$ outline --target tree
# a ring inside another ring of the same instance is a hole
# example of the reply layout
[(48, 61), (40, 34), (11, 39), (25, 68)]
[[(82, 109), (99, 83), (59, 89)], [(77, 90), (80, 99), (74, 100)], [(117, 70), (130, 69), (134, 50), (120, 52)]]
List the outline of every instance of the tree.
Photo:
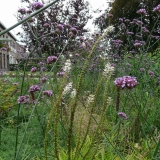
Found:
[[(118, 45), (124, 48), (120, 50), (119, 51), (119, 55), (123, 54), (125, 49), (126, 50), (133, 51), (139, 52), (139, 50), (133, 45), (138, 42), (142, 45), (146, 44), (146, 46), (150, 45), (150, 47), (147, 47), (147, 51), (145, 52), (151, 51), (151, 52), (155, 50), (158, 46), (158, 40), (160, 36), (159, 28), (160, 26), (159, 13), (153, 10), (157, 5), (158, 7), (159, 1), (157, 0), (115, 0), (112, 5), (112, 9), (110, 11), (106, 9), (106, 13), (102, 15), (95, 20), (95, 26), (96, 24), (99, 28), (101, 32), (109, 25), (114, 25), (115, 29), (114, 35), (110, 38), (114, 40), (118, 39), (122, 41), (122, 43)], [(117, 49), (117, 43), (115, 48)]]
[[(88, 2), (84, 2), (84, 0), (70, 0), (66, 2), (65, 0), (61, 0), (53, 6), (52, 6), (37, 16), (31, 19), (26, 23), (23, 24), (22, 27), (24, 31), (21, 35), (29, 50), (30, 52), (36, 45), (36, 50), (34, 55), (32, 56), (37, 56), (37, 55), (41, 57), (46, 53), (50, 55), (58, 55), (64, 48), (64, 53), (71, 52), (80, 46), (83, 41), (85, 41), (83, 38), (84, 34), (89, 31), (88, 30), (84, 28), (86, 24), (91, 17), (89, 13), (89, 4)], [(22, 2), (26, 2), (29, 6), (26, 8), (21, 8), (18, 10), (17, 19), (20, 20), (27, 16), (44, 5), (44, 2), (32, 2), (32, 3), (28, 0), (22, 0)], [(67, 47), (63, 47), (68, 43)]]

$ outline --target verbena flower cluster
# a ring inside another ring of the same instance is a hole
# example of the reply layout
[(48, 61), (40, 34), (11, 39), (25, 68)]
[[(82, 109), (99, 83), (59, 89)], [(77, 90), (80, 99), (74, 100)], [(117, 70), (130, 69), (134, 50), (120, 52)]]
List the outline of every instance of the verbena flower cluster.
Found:
[(18, 99), (18, 104), (23, 104), (21, 103), (25, 104), (30, 103), (30, 96), (28, 95), (24, 95), (26, 96), (19, 96)]
[(147, 13), (145, 9), (139, 9), (137, 12), (137, 13), (142, 15), (146, 15)]
[(154, 8), (154, 9), (152, 10), (158, 14), (160, 14), (160, 4)]
[(40, 90), (40, 86), (38, 85), (32, 85), (29, 90), (29, 92), (35, 92)]
[(33, 8), (37, 10), (43, 7), (43, 4), (40, 2), (33, 2), (32, 5)]
[(118, 116), (122, 117), (123, 119), (127, 119), (127, 117), (125, 113), (123, 112), (118, 112), (118, 114), (117, 112)]
[(137, 84), (138, 83), (136, 77), (127, 76), (123, 76), (123, 77), (116, 78), (114, 82), (115, 86), (117, 86), (119, 88), (123, 89), (124, 87), (128, 87), (126, 88), (130, 89), (134, 88)]
[(50, 64), (58, 59), (57, 56), (49, 56), (47, 59), (47, 63)]
[(53, 94), (51, 90), (45, 90), (47, 91), (43, 91), (43, 95), (48, 95), (46, 96), (51, 97)]

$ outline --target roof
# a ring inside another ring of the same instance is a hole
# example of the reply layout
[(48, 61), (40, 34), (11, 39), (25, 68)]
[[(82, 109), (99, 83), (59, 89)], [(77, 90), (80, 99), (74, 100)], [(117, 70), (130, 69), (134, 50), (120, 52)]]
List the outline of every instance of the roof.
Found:
[[(0, 21), (0, 27), (5, 30), (6, 29), (7, 29), (5, 25)], [(17, 41), (16, 37), (10, 32), (8, 32), (9, 35), (16, 41)]]

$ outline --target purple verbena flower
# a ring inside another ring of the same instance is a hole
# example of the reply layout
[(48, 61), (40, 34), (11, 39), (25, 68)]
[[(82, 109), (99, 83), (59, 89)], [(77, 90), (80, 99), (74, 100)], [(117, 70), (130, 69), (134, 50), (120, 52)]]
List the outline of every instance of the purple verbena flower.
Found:
[(64, 28), (65, 27), (61, 24), (58, 24), (57, 27), (58, 29), (63, 30)]
[(142, 46), (142, 44), (138, 42), (134, 43), (135, 48), (136, 47), (138, 47)]
[(127, 31), (126, 33), (129, 35), (133, 35), (135, 33)]
[(55, 75), (60, 76), (64, 76), (65, 74), (65, 72), (59, 72)]
[(144, 68), (140, 68), (141, 73), (142, 72), (145, 72), (145, 69)]
[(71, 26), (70, 30), (72, 33), (76, 35), (78, 32), (76, 28), (72, 27)]
[(123, 22), (123, 18), (119, 18), (119, 21), (122, 22)]
[(113, 17), (113, 14), (109, 14), (108, 12), (107, 16), (109, 17)]
[(134, 88), (137, 84), (137, 82), (136, 77), (127, 76), (123, 76), (124, 80), (125, 78), (126, 87), (130, 89)]
[(30, 87), (29, 92), (35, 92), (40, 90), (40, 86), (38, 85), (34, 85)]
[(45, 23), (44, 22), (43, 27), (47, 27), (46, 28), (50, 26), (49, 23)]
[(142, 31), (146, 33), (149, 33), (149, 31), (146, 27), (142, 27)]
[(123, 119), (127, 119), (127, 117), (125, 113), (123, 112), (118, 112), (118, 114), (117, 112), (118, 116), (122, 117)]
[(118, 77), (120, 78), (116, 78), (116, 80), (114, 82), (115, 85), (119, 88), (123, 89), (125, 86), (125, 79), (122, 77)]
[(39, 62), (39, 65), (43, 66), (45, 64), (43, 62)]
[(42, 77), (41, 82), (44, 83), (46, 82), (47, 78), (46, 77)]
[(148, 74), (152, 77), (154, 77), (155, 76), (153, 71), (148, 71)]
[(19, 11), (18, 12), (22, 13), (20, 14), (25, 14), (26, 13), (26, 9), (25, 8), (21, 8), (17, 10)]
[(158, 14), (160, 14), (160, 4), (154, 8), (154, 9), (152, 10)]
[(145, 9), (139, 9), (136, 13), (143, 15), (146, 15), (147, 13)]
[(45, 71), (45, 67), (43, 66), (41, 66), (40, 70), (41, 72)]
[(75, 38), (75, 34), (74, 36), (73, 32), (69, 32), (68, 36), (71, 38)]
[(19, 96), (18, 99), (18, 104), (22, 104), (20, 103), (26, 104), (30, 102), (29, 99), (30, 98), (29, 95), (24, 95), (26, 96)]
[(47, 63), (50, 64), (58, 59), (57, 58), (56, 56), (49, 56), (47, 59)]
[(32, 5), (33, 8), (37, 10), (43, 7), (43, 4), (40, 2), (33, 2)]
[(2, 51), (7, 51), (7, 48), (6, 47), (2, 47), (1, 50)]
[(31, 11), (33, 10), (29, 9), (25, 11), (27, 12), (25, 13), (29, 13), (28, 14), (33, 12)]
[(71, 28), (72, 26), (69, 24), (65, 24), (66, 29), (67, 28)]
[(116, 78), (116, 81), (115, 79), (114, 83), (118, 88), (124, 89), (122, 88), (126, 87), (130, 89), (134, 88), (137, 84), (137, 82), (136, 77), (127, 76), (123, 76), (123, 77)]
[(51, 93), (53, 92), (49, 90), (45, 90), (47, 91), (43, 91), (43, 95), (48, 95), (46, 96), (50, 97), (54, 94)]
[(31, 70), (32, 73), (37, 71), (37, 67), (32, 67)]

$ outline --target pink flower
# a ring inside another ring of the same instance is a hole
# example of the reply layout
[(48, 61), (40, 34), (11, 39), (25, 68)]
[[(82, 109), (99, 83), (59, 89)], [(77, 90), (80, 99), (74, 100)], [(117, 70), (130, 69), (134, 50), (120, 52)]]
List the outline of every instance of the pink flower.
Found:
[(35, 92), (40, 90), (40, 86), (36, 85), (34, 85), (30, 87), (29, 92)]
[(73, 27), (69, 24), (64, 25), (67, 27), (65, 28), (69, 28)]
[(148, 74), (152, 77), (156, 76), (154, 74), (154, 72), (150, 71), (149, 72), (148, 70)]
[(145, 9), (139, 9), (136, 13), (143, 15), (146, 15), (147, 13)]
[(46, 77), (42, 77), (41, 82), (44, 83), (46, 82), (47, 78)]
[(64, 76), (65, 74), (65, 72), (59, 72), (55, 75), (60, 76)]
[(43, 7), (43, 4), (40, 2), (33, 2), (32, 5), (33, 8), (37, 10)]
[(118, 88), (124, 89), (122, 88), (126, 87), (130, 89), (134, 88), (137, 84), (137, 82), (136, 77), (127, 76), (123, 76), (123, 77), (116, 78), (116, 81), (115, 79), (114, 83)]
[(142, 44), (138, 42), (137, 41), (134, 45), (135, 47), (139, 47), (143, 45)]
[(144, 68), (140, 68), (141, 73), (142, 72), (145, 72), (145, 69)]
[(76, 35), (78, 32), (76, 28), (72, 27), (71, 29), (70, 27), (70, 31), (74, 34)]
[(57, 60), (57, 57), (55, 56), (49, 56), (47, 59), (47, 63), (49, 64)]
[(49, 27), (50, 26), (49, 23), (45, 23), (44, 22), (43, 27)]
[(24, 95), (26, 96), (19, 96), (18, 99), (18, 104), (22, 103), (25, 104), (29, 103), (30, 102), (29, 97), (30, 99), (29, 95)]
[(65, 27), (61, 24), (58, 24), (57, 27), (58, 29), (63, 30), (64, 28)]
[(137, 84), (137, 82), (136, 77), (126, 76), (122, 77), (125, 79), (126, 87), (130, 89), (134, 88)]
[(119, 88), (123, 89), (125, 86), (125, 81), (123, 77), (118, 77), (120, 78), (116, 78), (116, 80), (114, 82), (115, 85)]
[(39, 62), (39, 65), (43, 66), (45, 64), (43, 62)]
[(127, 117), (125, 113), (123, 112), (118, 112), (118, 114), (117, 112), (118, 116), (122, 117), (123, 119), (127, 119)]
[(22, 13), (20, 14), (25, 14), (26, 13), (26, 9), (25, 8), (21, 8), (17, 10), (19, 11), (18, 12)]
[(159, 14), (160, 14), (160, 4), (154, 8), (153, 11)]
[(47, 91), (43, 91), (43, 95), (48, 95), (46, 96), (50, 97), (54, 94), (51, 93), (53, 92), (49, 90), (45, 90)]
[(37, 71), (37, 67), (32, 67), (31, 70), (31, 72), (36, 72)]

